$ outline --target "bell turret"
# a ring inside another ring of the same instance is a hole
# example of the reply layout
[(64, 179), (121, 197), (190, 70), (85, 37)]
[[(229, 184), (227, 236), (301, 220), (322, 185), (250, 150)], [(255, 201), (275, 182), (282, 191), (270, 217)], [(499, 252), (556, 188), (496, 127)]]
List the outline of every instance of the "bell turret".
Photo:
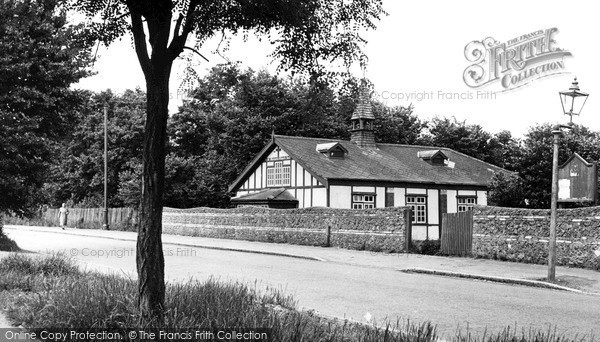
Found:
[(362, 148), (374, 148), (376, 147), (374, 131), (373, 130), (373, 123), (375, 119), (372, 113), (372, 108), (370, 100), (370, 94), (365, 84), (363, 84), (360, 89), (358, 102), (355, 110), (351, 118), (352, 127), (351, 130), (351, 141), (355, 143)]

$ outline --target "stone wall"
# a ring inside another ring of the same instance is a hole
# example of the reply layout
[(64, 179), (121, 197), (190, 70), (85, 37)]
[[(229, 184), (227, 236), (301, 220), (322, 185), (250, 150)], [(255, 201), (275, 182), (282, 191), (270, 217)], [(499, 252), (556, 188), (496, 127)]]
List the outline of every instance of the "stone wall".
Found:
[(163, 212), (163, 232), (169, 234), (283, 243), (317, 246), (334, 246), (352, 249), (396, 252), (405, 251), (406, 214), (409, 208), (402, 207), (360, 210), (321, 208), (289, 209), (273, 209), (253, 207), (243, 207), (234, 209), (215, 209), (209, 208), (179, 209), (165, 208)]
[[(547, 264), (550, 217), (550, 209), (526, 209), (477, 206), (474, 208), (473, 231), (473, 256), (479, 257), (521, 262), (543, 264)], [(557, 220), (557, 265), (581, 267), (600, 270), (600, 207), (590, 207), (573, 209), (559, 209)]]

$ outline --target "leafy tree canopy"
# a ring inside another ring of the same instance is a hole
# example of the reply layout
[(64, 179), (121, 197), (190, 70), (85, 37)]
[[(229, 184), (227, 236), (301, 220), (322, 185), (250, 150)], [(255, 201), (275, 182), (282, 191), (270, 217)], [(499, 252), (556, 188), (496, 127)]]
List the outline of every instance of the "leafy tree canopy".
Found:
[(80, 25), (68, 25), (64, 9), (59, 6), (59, 0), (4, 0), (0, 4), (0, 191), (3, 195), (0, 199), (0, 210), (9, 210), (21, 214), (27, 213), (39, 195), (36, 190), (40, 186), (54, 142), (68, 132), (73, 116), (72, 105), (77, 102), (77, 94), (69, 89), (69, 85), (90, 74), (87, 68), (90, 61), (90, 44), (86, 43), (87, 31)]
[(511, 207), (515, 208), (526, 207), (524, 191), (524, 182), (517, 174), (507, 175), (504, 173), (496, 173), (494, 176), (490, 185), (489, 192), (488, 204), (491, 205), (505, 207)]
[(374, 123), (375, 134), (377, 141), (382, 143), (405, 144), (413, 145), (421, 142), (420, 139), (427, 127), (427, 122), (419, 119), (413, 112), (414, 107), (411, 105), (408, 107), (395, 106), (397, 107), (389, 107), (381, 103), (377, 102), (373, 104), (373, 113), (376, 119)]
[[(528, 206), (535, 208), (550, 208), (552, 169), (553, 139), (552, 132), (555, 126), (548, 124), (541, 124), (530, 128), (523, 141), (522, 155), (518, 164), (518, 170), (524, 181), (524, 195), (528, 202)], [(563, 164), (572, 154), (576, 152), (589, 162), (600, 163), (600, 133), (592, 131), (585, 127), (576, 125), (573, 130), (567, 132), (560, 138), (559, 153), (559, 165)]]
[(435, 117), (428, 125), (427, 133), (420, 136), (418, 142), (425, 145), (437, 146), (450, 148), (493, 164), (510, 169), (514, 169), (519, 150), (519, 142), (507, 131), (502, 131), (493, 135), (478, 125), (467, 124), (466, 121), (458, 121), (455, 117), (449, 118), (445, 118)]
[(81, 96), (82, 105), (78, 108), (77, 115), (74, 119), (70, 139), (64, 141), (64, 147), (58, 151), (51, 173), (51, 179), (44, 188), (49, 204), (58, 205), (62, 202), (69, 202), (70, 205), (88, 207), (98, 207), (103, 205), (104, 159), (104, 108), (106, 104), (108, 116), (108, 162), (109, 166), (108, 183), (109, 205), (113, 207), (128, 206), (138, 207), (140, 192), (135, 193), (135, 198), (127, 197), (121, 188), (126, 186), (130, 177), (137, 176), (138, 190), (141, 179), (140, 173), (145, 107), (145, 93), (138, 89), (116, 94), (109, 90), (99, 93), (84, 92)]

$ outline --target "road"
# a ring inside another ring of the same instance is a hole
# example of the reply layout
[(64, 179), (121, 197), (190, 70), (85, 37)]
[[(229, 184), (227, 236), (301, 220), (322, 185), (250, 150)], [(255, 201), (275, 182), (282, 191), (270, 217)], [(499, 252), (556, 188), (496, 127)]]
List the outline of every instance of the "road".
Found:
[[(165, 272), (169, 281), (202, 280), (210, 277), (258, 284), (260, 288), (273, 287), (294, 295), (300, 307), (314, 309), (325, 314), (365, 321), (365, 315), (370, 315), (380, 322), (386, 317), (395, 321), (398, 317), (416, 322), (432, 321), (442, 336), (451, 337), (458, 328), (478, 333), (498, 331), (508, 325), (526, 329), (533, 327), (545, 330), (556, 327), (558, 332), (567, 336), (600, 335), (600, 296), (471, 280), (403, 273), (388, 267), (369, 267), (337, 262), (307, 260), (279, 256), (223, 251), (165, 244)], [(24, 249), (44, 253), (63, 252), (74, 257), (88, 268), (105, 272), (123, 272), (135, 277), (135, 242), (110, 239), (41, 232), (12, 230), (5, 232)]]

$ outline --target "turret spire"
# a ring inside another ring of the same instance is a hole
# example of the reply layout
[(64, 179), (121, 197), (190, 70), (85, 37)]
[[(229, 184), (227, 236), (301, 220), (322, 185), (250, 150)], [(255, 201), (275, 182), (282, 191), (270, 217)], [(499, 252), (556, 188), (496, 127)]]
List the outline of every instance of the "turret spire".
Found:
[(373, 122), (375, 118), (372, 113), (372, 106), (370, 100), (370, 93), (365, 81), (363, 80), (359, 90), (359, 99), (355, 110), (351, 118), (352, 125), (351, 134), (351, 141), (355, 143), (362, 148), (376, 148), (373, 126)]

